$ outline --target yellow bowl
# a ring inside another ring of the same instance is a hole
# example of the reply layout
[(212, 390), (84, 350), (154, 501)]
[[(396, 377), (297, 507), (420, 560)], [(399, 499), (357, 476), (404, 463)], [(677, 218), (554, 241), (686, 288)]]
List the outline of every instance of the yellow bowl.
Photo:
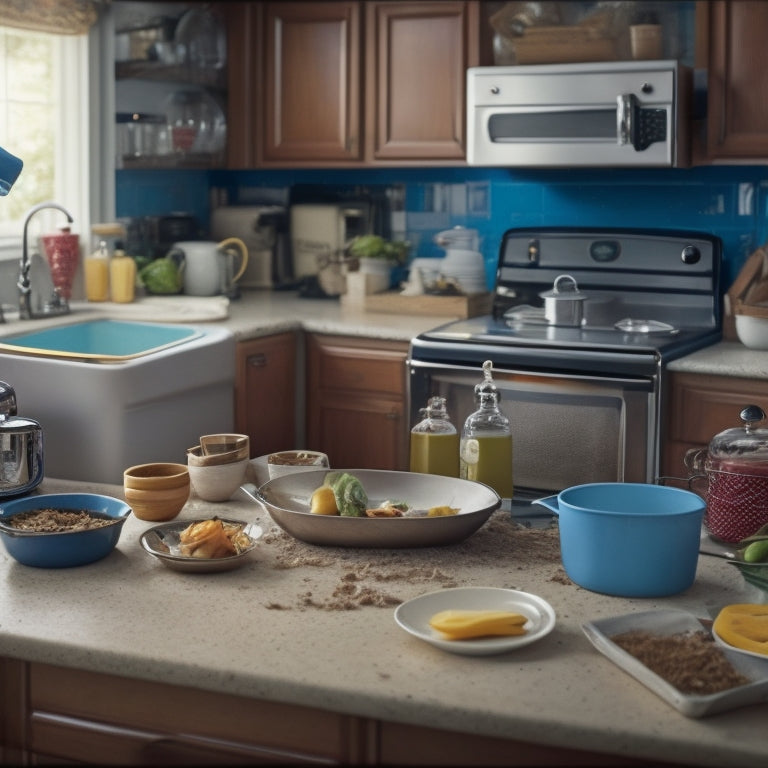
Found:
[(190, 481), (188, 469), (185, 465), (174, 463), (151, 463), (130, 467), (124, 471), (124, 494), (136, 517), (145, 521), (160, 522), (171, 520), (177, 516), (190, 496)]

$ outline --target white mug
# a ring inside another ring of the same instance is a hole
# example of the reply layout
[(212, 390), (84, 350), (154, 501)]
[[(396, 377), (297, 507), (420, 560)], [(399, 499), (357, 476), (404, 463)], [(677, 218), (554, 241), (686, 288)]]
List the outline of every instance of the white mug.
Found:
[[(228, 292), (245, 271), (248, 261), (248, 249), (244, 242), (237, 238), (228, 238), (218, 243), (207, 241), (186, 241), (174, 243), (168, 257), (180, 259), (183, 263), (183, 291), (186, 295), (197, 296), (211, 296)], [(226, 268), (232, 259), (233, 245), (239, 253), (240, 262), (236, 269), (232, 270)]]

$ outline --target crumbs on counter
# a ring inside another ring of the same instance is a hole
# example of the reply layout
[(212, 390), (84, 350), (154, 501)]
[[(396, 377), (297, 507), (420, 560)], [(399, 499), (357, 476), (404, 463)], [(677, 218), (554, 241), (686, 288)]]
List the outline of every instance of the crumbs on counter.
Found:
[[(460, 586), (461, 580), (446, 567), (456, 562), (467, 568), (474, 566), (493, 566), (506, 560), (518, 571), (532, 566), (551, 565), (556, 566), (548, 581), (572, 586), (561, 565), (558, 527), (544, 528), (527, 528), (511, 520), (509, 512), (497, 511), (480, 530), (464, 541), (448, 548), (432, 547), (397, 550), (351, 550), (344, 548), (318, 548), (298, 540), (276, 527), (264, 534), (260, 542), (273, 549), (275, 569), (311, 568), (332, 568), (338, 570), (338, 577), (331, 594), (324, 597), (310, 591), (297, 595), (295, 605), (280, 603), (266, 603), (267, 609), (288, 610), (292, 608), (337, 611), (354, 610), (365, 606), (391, 607), (411, 597), (397, 594), (399, 588), (405, 589), (414, 584), (431, 584), (436, 589)], [(446, 550), (450, 550), (450, 557), (446, 558)]]

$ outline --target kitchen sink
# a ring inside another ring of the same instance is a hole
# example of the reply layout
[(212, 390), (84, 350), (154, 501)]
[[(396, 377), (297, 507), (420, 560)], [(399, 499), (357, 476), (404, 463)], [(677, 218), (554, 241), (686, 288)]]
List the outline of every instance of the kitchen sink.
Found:
[(213, 327), (93, 320), (0, 338), (0, 378), (15, 388), (19, 414), (39, 421), (43, 428), (45, 477), (121, 484), (124, 469), (135, 464), (162, 461), (186, 463), (186, 449), (196, 444), (201, 434), (233, 431), (235, 360), (235, 338), (227, 329)]
[(171, 346), (189, 341), (202, 335), (200, 330), (188, 327), (99, 319), (70, 324), (27, 333), (17, 334), (0, 339), (0, 351), (4, 351), (48, 357), (87, 360), (95, 362), (116, 362), (148, 354)]

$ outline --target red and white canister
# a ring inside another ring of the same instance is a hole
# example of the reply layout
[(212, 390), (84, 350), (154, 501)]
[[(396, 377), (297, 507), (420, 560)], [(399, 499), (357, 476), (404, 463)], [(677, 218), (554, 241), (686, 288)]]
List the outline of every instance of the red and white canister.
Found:
[(703, 474), (706, 478), (706, 497), (707, 507), (704, 520), (707, 529), (713, 537), (728, 543), (737, 543), (757, 532), (762, 527), (768, 524), (768, 429), (757, 426), (767, 417), (759, 406), (751, 405), (744, 408), (739, 414), (744, 426), (728, 429), (715, 436), (707, 449), (692, 449), (686, 456), (686, 464), (693, 474)]

